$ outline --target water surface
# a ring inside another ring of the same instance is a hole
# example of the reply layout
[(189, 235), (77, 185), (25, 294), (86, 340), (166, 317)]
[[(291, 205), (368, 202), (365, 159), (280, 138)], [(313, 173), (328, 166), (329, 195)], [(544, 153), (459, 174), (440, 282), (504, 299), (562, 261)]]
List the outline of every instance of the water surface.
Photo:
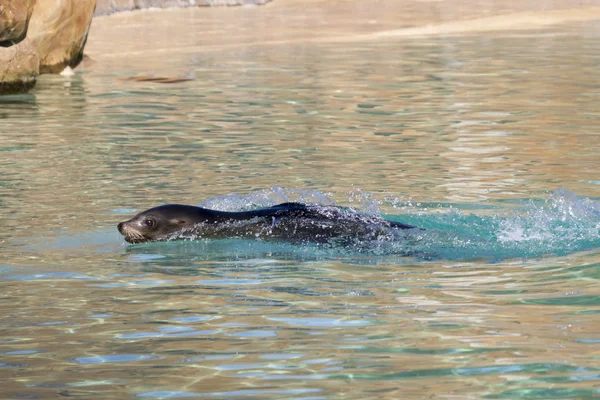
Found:
[[(587, 22), (527, 31), (339, 43), (293, 43), (205, 53), (190, 51), (142, 55), (137, 62), (83, 68), (74, 77), (42, 76), (32, 95), (0, 98), (0, 242), (3, 321), (0, 366), (3, 395), (8, 398), (53, 398), (60, 395), (87, 398), (397, 398), (595, 398), (599, 396), (600, 224), (597, 128), (600, 115), (598, 22)], [(227, 210), (299, 199), (311, 202), (349, 206), (427, 228), (431, 235), (411, 257), (393, 246), (357, 251), (238, 240), (179, 242), (127, 246), (116, 230), (116, 223), (147, 207), (169, 202), (209, 205)], [(192, 77), (193, 81), (169, 84), (127, 81), (127, 77), (155, 73)]]

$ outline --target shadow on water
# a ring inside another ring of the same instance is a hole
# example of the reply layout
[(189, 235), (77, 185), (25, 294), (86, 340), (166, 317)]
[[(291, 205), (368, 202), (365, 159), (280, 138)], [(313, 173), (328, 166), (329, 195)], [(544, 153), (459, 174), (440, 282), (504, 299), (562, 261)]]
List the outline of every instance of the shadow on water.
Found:
[(18, 106), (36, 106), (36, 96), (30, 93), (26, 93), (22, 94), (6, 95), (0, 96), (0, 103), (3, 107)]
[(58, 108), (64, 113), (66, 118), (80, 115), (86, 110), (87, 104), (88, 89), (86, 87), (85, 81), (81, 75), (68, 76), (54, 75), (44, 75), (39, 78), (35, 88), (30, 93), (0, 96), (0, 119), (10, 118), (13, 122), (21, 120), (25, 120), (29, 123), (39, 120), (40, 116), (54, 116)]
[(35, 95), (30, 93), (25, 94), (11, 95), (4, 95), (0, 96), (0, 120), (7, 119), (12, 119), (24, 114), (29, 114), (33, 112), (37, 113), (39, 107), (37, 103), (37, 99)]

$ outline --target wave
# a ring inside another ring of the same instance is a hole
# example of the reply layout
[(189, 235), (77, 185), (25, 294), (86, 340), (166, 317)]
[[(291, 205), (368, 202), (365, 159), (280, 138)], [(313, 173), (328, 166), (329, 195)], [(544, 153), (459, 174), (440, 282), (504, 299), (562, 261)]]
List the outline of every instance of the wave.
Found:
[[(490, 261), (513, 258), (529, 258), (550, 255), (559, 256), (600, 247), (600, 203), (592, 199), (578, 197), (567, 189), (560, 188), (548, 196), (546, 200), (533, 199), (522, 200), (509, 206), (456, 205), (439, 203), (414, 203), (409, 199), (388, 198), (382, 201), (376, 200), (374, 196), (356, 189), (349, 194), (347, 204), (338, 205), (360, 213), (374, 215), (424, 228), (424, 230), (398, 230), (382, 239), (365, 241), (358, 237), (352, 242), (337, 246), (333, 244), (319, 244), (297, 245), (236, 239), (213, 241), (192, 241), (178, 244), (180, 251), (209, 258), (256, 258), (262, 255), (304, 259), (340, 257), (354, 259), (358, 256), (389, 256), (414, 257), (424, 259), (486, 259)], [(270, 206), (286, 202), (300, 202), (317, 205), (337, 205), (329, 194), (317, 191), (274, 187), (243, 195), (234, 193), (208, 199), (199, 204), (203, 207), (227, 211), (238, 211)], [(160, 244), (154, 243), (132, 248), (134, 252), (144, 252), (143, 248), (175, 245), (175, 243)], [(392, 211), (384, 214), (381, 210)]]

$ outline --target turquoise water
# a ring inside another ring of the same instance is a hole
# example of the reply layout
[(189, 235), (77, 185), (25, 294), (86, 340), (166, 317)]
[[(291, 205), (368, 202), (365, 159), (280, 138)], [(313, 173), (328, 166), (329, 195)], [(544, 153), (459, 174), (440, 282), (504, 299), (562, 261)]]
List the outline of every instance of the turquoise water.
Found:
[[(199, 54), (146, 55), (138, 64), (159, 65), (173, 76), (188, 72), (195, 80), (171, 85), (127, 81), (140, 71), (124, 63), (81, 70), (73, 77), (43, 76), (32, 95), (0, 98), (0, 269), (2, 321), (0, 377), (5, 398), (271, 398), (322, 399), (431, 398), (590, 399), (600, 397), (600, 186), (597, 132), (600, 117), (598, 24), (588, 23), (529, 33), (502, 33), (337, 45), (296, 44)], [(352, 208), (423, 227), (425, 231), (385, 241), (340, 248), (244, 240), (190, 241), (126, 245), (115, 224), (148, 207), (173, 201), (233, 211), (297, 200)]]
[[(478, 215), (464, 206), (460, 208), (455, 205), (446, 203), (413, 204), (409, 202), (395, 202), (388, 207), (403, 213), (383, 215), (377, 211), (382, 205), (371, 199), (364, 199), (367, 212), (350, 208), (348, 212), (370, 214), (423, 228), (424, 230), (389, 230), (389, 237), (373, 240), (366, 240), (359, 236), (341, 244), (306, 244), (302, 246), (290, 244), (237, 239), (217, 240), (203, 240), (201, 236), (182, 244), (158, 243), (132, 246), (132, 251), (172, 251), (181, 246), (184, 253), (190, 253), (207, 259), (253, 257), (264, 252), (277, 252), (299, 260), (326, 258), (351, 258), (357, 254), (388, 257), (396, 255), (400, 257), (409, 256), (424, 259), (469, 259), (478, 258), (492, 262), (512, 258), (528, 258), (549, 255), (565, 255), (579, 251), (600, 248), (600, 203), (588, 198), (580, 198), (562, 187), (550, 195), (546, 201), (521, 201), (509, 209), (500, 206), (472, 207), (477, 210), (486, 209), (486, 214)], [(202, 207), (226, 211), (243, 211), (260, 207), (266, 207), (286, 202), (301, 202), (320, 205), (334, 205), (334, 201), (321, 192), (274, 187), (246, 195), (233, 195), (219, 196), (200, 203)], [(431, 209), (442, 211), (435, 214), (429, 213)]]

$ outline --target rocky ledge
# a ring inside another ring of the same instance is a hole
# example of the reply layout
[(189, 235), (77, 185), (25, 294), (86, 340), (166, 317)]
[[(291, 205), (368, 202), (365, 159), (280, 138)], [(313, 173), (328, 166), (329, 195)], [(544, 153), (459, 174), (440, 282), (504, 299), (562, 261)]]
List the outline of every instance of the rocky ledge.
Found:
[(213, 6), (233, 6), (256, 5), (263, 5), (273, 0), (98, 0), (95, 15), (106, 15), (121, 11), (128, 11), (137, 9), (154, 8), (170, 8), (175, 7), (179, 8), (188, 7)]
[(53, 73), (62, 71), (68, 66), (74, 67), (80, 62), (97, 0), (1, 0), (0, 5), (0, 94), (25, 92), (32, 88), (39, 73)]
[(27, 41), (22, 41), (17, 45), (6, 48), (0, 47), (0, 94), (10, 94), (26, 92), (34, 86), (36, 78), (39, 73), (39, 60), (37, 52), (33, 46)]
[(59, 73), (67, 67), (75, 67), (81, 61), (93, 15), (108, 14), (121, 11), (155, 7), (227, 6), (264, 4), (272, 0), (90, 0), (0, 0), (0, 94), (24, 93), (33, 87), (39, 73)]

